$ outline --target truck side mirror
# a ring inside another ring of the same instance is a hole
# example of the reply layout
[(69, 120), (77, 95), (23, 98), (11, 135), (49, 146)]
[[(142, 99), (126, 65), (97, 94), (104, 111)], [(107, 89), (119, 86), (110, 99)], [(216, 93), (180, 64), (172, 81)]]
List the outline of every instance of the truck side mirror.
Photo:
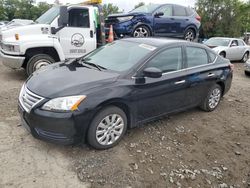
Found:
[(68, 18), (69, 18), (67, 6), (61, 6), (60, 9), (60, 13), (58, 21), (58, 24), (59, 28), (62, 27), (64, 27), (68, 25)]

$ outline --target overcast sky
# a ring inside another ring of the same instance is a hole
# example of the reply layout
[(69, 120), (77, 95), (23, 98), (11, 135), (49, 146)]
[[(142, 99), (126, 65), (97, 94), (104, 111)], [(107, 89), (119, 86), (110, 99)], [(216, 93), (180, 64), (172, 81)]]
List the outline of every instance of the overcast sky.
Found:
[[(137, 4), (140, 2), (144, 2), (147, 4), (151, 2), (152, 4), (152, 0), (103, 0), (103, 3), (112, 3), (116, 5), (122, 10), (129, 11), (133, 9), (135, 7), (133, 6)], [(181, 4), (182, 5), (194, 7), (195, 1), (196, 0), (154, 0), (153, 2), (157, 4), (158, 3), (162, 4), (167, 3)], [(85, 1), (83, 0), (59, 0), (60, 2), (64, 4), (68, 3), (73, 4)], [(37, 0), (37, 2), (45, 1), (45, 2), (53, 4), (55, 0)]]

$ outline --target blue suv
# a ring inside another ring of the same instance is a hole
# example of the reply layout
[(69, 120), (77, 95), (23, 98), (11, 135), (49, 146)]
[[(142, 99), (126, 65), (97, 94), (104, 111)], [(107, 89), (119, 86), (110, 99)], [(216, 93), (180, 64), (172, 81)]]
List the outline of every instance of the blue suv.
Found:
[(140, 37), (158, 36), (161, 37), (172, 37), (183, 38), (186, 40), (192, 41), (197, 38), (198, 38), (199, 30), (201, 23), (201, 17), (191, 8), (173, 4), (165, 4), (161, 5), (155, 4), (149, 4), (137, 8), (128, 13), (117, 14), (109, 15), (105, 22), (108, 29), (112, 24), (113, 26), (115, 35), (117, 38), (121, 38), (125, 36)]

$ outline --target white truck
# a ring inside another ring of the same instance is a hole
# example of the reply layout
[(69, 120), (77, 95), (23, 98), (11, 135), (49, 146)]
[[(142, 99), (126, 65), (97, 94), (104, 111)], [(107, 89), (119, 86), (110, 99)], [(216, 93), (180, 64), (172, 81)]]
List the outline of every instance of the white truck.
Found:
[(36, 20), (35, 24), (12, 28), (7, 30), (0, 31), (0, 56), (2, 61), (5, 66), (15, 69), (24, 68), (26, 71), (27, 75), (30, 75), (36, 70), (51, 63), (63, 61), (66, 59), (77, 58), (86, 54), (96, 49), (98, 45), (103, 45), (105, 42), (104, 22), (101, 5), (91, 3), (93, 4), (86, 5), (54, 6)]

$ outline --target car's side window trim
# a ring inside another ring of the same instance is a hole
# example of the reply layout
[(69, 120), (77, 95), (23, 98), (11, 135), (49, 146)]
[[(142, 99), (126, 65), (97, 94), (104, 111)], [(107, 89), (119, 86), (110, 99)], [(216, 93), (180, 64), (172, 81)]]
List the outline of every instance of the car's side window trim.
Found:
[[(162, 49), (150, 57), (146, 62), (141, 65), (133, 75), (131, 78), (134, 79), (137, 77), (138, 73), (141, 73), (146, 64), (157, 55), (165, 50), (178, 47), (181, 47), (182, 51), (182, 69), (174, 71), (168, 72), (162, 74), (163, 76), (180, 72), (183, 72), (188, 71), (192, 69), (195, 69), (203, 67), (210, 66), (216, 63), (217, 59), (218, 59), (218, 55), (216, 55), (216, 58), (210, 63), (204, 65), (200, 65), (193, 67), (189, 67), (189, 68), (185, 65), (187, 65), (186, 47), (194, 47), (196, 46), (192, 46), (180, 45), (181, 46), (177, 46), (167, 47)], [(208, 57), (208, 54), (207, 49), (203, 48), (201, 49), (204, 49), (206, 52)]]

